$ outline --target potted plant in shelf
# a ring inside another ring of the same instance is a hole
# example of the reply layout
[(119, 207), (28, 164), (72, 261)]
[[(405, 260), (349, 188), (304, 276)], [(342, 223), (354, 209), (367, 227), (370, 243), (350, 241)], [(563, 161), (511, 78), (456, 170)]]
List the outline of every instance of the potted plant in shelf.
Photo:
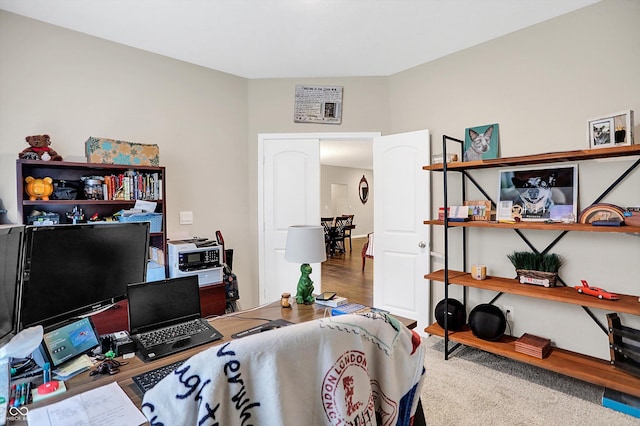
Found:
[(555, 287), (559, 269), (563, 263), (563, 259), (558, 255), (554, 253), (548, 254), (544, 254), (525, 251), (511, 253), (507, 256), (515, 268), (520, 283), (538, 285), (546, 287)]

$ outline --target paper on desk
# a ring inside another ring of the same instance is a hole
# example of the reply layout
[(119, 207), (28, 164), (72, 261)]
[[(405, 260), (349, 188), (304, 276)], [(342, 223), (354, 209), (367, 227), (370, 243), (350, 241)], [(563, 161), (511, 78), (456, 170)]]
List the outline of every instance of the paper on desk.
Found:
[(127, 396), (117, 383), (117, 381), (109, 384), (43, 407), (29, 410), (27, 417), (29, 425), (46, 426), (88, 425), (103, 426), (137, 426), (147, 422), (146, 418)]
[(78, 374), (87, 370), (93, 367), (94, 363), (88, 355), (85, 354), (73, 360), (69, 361), (65, 363), (57, 369), (53, 371), (54, 375), (54, 379), (59, 380), (66, 380), (73, 377)]

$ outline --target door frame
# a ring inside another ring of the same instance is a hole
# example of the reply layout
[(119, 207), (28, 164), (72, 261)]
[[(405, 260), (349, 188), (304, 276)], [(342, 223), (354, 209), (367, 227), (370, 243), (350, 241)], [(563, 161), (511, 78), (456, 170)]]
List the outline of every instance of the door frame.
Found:
[[(335, 140), (369, 140), (373, 146), (373, 142), (374, 138), (381, 136), (381, 132), (336, 132), (332, 133), (258, 133), (258, 224), (258, 256), (259, 272), (258, 277), (259, 281), (258, 286), (258, 291), (260, 303), (262, 303), (262, 294), (264, 296), (266, 269), (264, 248), (265, 242), (265, 229), (264, 220), (265, 216), (264, 207), (264, 197), (263, 193), (264, 183), (263, 177), (264, 173), (264, 145), (271, 140), (296, 139), (318, 139), (322, 144), (322, 141)], [(317, 198), (320, 199), (320, 188), (318, 187)], [(375, 280), (373, 284), (375, 286)]]

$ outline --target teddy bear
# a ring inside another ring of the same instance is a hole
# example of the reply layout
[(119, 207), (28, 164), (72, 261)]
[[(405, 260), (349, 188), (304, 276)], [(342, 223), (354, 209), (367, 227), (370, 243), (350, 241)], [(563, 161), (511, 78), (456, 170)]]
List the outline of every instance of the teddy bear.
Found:
[(53, 193), (53, 179), (50, 177), (40, 178), (36, 178), (29, 176), (25, 178), (26, 185), (25, 190), (30, 200), (35, 200), (40, 199), (45, 200), (49, 200), (49, 196)]
[(49, 147), (50, 143), (50, 136), (45, 134), (45, 135), (26, 136), (26, 141), (30, 146), (19, 153), (18, 159), (25, 159), (49, 161), (62, 161), (62, 158), (56, 151)]

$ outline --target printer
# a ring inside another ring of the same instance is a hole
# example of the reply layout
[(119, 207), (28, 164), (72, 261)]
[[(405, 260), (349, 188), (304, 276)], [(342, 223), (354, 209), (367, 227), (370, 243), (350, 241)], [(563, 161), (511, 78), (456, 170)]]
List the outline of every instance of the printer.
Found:
[(182, 277), (193, 275), (198, 275), (199, 286), (206, 286), (223, 282), (223, 246), (214, 242), (206, 240), (196, 239), (194, 240), (184, 240), (168, 241), (169, 271), (170, 278)]

